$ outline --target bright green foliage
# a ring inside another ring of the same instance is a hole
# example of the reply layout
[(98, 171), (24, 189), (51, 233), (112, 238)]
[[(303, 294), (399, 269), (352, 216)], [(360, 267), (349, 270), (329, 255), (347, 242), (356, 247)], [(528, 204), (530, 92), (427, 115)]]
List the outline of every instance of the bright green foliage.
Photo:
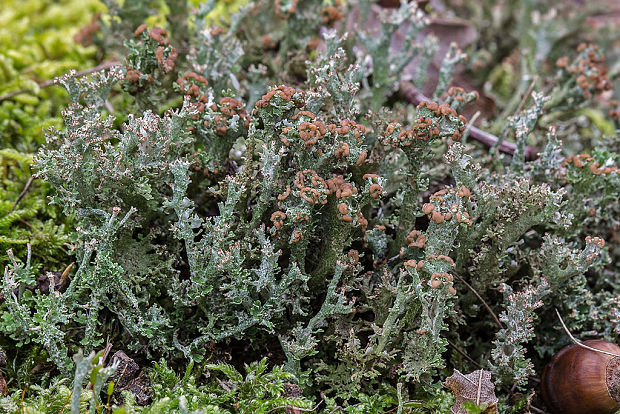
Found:
[(266, 359), (244, 366), (245, 376), (229, 364), (205, 364), (203, 373), (207, 379), (206, 384), (199, 385), (192, 364), (189, 365), (183, 378), (179, 378), (167, 365), (163, 360), (156, 364), (151, 373), (155, 402), (145, 409), (128, 404), (122, 408), (113, 410), (114, 413), (141, 413), (158, 414), (184, 412), (182, 413), (192, 413), (226, 414), (231, 413), (284, 413), (287, 407), (297, 407), (305, 409), (311, 408), (311, 403), (303, 397), (286, 397), (286, 388), (291, 385), (287, 381), (294, 380), (290, 374), (278, 368), (268, 370)]
[[(4, 165), (2, 181), (0, 188), (0, 230), (0, 263), (5, 264), (10, 261), (6, 253), (7, 249), (12, 249), (16, 257), (25, 257), (28, 243), (36, 249), (33, 262), (38, 268), (43, 260), (48, 267), (55, 267), (67, 259), (58, 259), (64, 254), (63, 247), (69, 240), (66, 229), (66, 220), (62, 219), (57, 208), (47, 205), (44, 195), (49, 191), (49, 185), (36, 180), (32, 180), (30, 168), (32, 161), (32, 156), (7, 148), (0, 151), (0, 161)], [(20, 193), (25, 192), (19, 201)]]
[[(150, 373), (154, 402), (147, 407), (136, 406), (131, 393), (124, 391), (126, 403), (119, 407), (110, 404), (108, 396), (115, 385), (107, 380), (114, 372), (115, 366), (104, 367), (101, 363), (102, 352), (84, 357), (80, 352), (74, 356), (76, 367), (73, 379), (73, 390), (68, 389), (66, 380), (55, 381), (46, 389), (36, 386), (29, 387), (30, 393), (36, 393), (34, 397), (29, 396), (23, 403), (25, 412), (36, 414), (58, 414), (62, 408), (73, 414), (84, 414), (109, 408), (113, 414), (145, 413), (150, 414), (194, 413), (223, 414), (239, 413), (252, 414), (284, 413), (287, 407), (295, 407), (305, 409), (311, 408), (311, 402), (307, 398), (287, 396), (287, 389), (293, 385), (286, 381), (294, 380), (292, 375), (278, 368), (268, 369), (266, 359), (244, 366), (245, 376), (228, 364), (208, 364), (201, 368), (202, 372), (207, 379), (204, 384), (197, 384), (197, 375), (202, 373), (191, 364), (187, 368), (182, 379), (163, 360), (155, 364)], [(0, 405), (7, 414), (21, 414), (21, 394), (17, 392), (7, 397), (0, 398)], [(85, 388), (87, 381), (92, 385), (92, 389)]]
[[(106, 381), (115, 370), (114, 366), (103, 367), (102, 358), (103, 351), (96, 354), (92, 353), (85, 358), (80, 352), (74, 356), (75, 368), (72, 390), (67, 378), (55, 378), (47, 387), (36, 385), (30, 385), (26, 387), (29, 392), (29, 397), (22, 401), (22, 391), (18, 391), (5, 397), (0, 397), (0, 406), (6, 414), (16, 414), (25, 412), (35, 414), (56, 414), (64, 410), (73, 414), (92, 413), (104, 406), (105, 402), (101, 397)], [(87, 381), (91, 385), (90, 389), (85, 388)]]
[[(81, 1), (66, 0), (60, 1), (37, 0), (19, 1), (8, 0), (2, 2), (0, 13), (0, 161), (3, 167), (0, 191), (0, 262), (3, 266), (9, 262), (5, 252), (11, 247), (18, 258), (25, 257), (27, 242), (34, 248), (33, 263), (38, 268), (43, 264), (56, 270), (72, 261), (66, 256), (68, 239), (66, 224), (70, 221), (62, 219), (57, 208), (47, 206), (48, 185), (37, 180), (29, 184), (31, 155), (44, 141), (43, 130), (53, 126), (60, 127), (62, 123), (59, 112), (67, 102), (66, 95), (61, 88), (41, 88), (36, 82), (52, 79), (72, 69), (81, 69), (93, 65), (94, 47), (85, 48), (73, 39), (81, 27), (89, 23), (94, 12), (103, 10), (102, 5), (95, 0)], [(28, 184), (24, 197), (17, 203), (18, 197)], [(8, 94), (21, 90), (25, 92), (9, 98)]]
[(52, 79), (72, 69), (80, 69), (92, 65), (92, 59), (95, 51), (93, 47), (84, 48), (73, 39), (81, 27), (90, 22), (93, 12), (103, 10), (102, 5), (95, 0), (80, 1), (72, 0), (53, 1), (41, 0), (33, 0), (21, 1), (7, 0), (3, 2), (0, 14), (0, 96), (22, 89), (29, 91), (10, 99), (0, 101), (0, 141), (3, 148), (9, 146), (23, 152), (31, 152), (44, 141), (42, 129), (61, 124), (57, 116), (59, 106), (65, 104), (65, 96), (59, 88), (41, 88), (36, 84), (36, 80), (42, 81)]
[[(248, 0), (221, 0), (216, 2), (214, 8), (207, 14), (206, 18), (213, 22), (218, 22), (222, 20), (228, 21), (230, 19), (230, 15), (238, 11), (239, 8), (248, 3)], [(194, 6), (198, 6), (202, 3), (198, 0), (191, 0), (191, 2)]]

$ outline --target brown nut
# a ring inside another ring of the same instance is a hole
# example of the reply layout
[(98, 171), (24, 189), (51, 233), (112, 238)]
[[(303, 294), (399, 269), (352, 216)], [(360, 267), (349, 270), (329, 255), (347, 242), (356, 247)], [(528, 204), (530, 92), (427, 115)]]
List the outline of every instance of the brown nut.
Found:
[[(611, 414), (620, 408), (620, 356), (614, 356), (593, 351), (577, 345), (571, 345), (564, 348), (554, 355), (543, 372), (541, 386), (542, 396), (553, 414)], [(593, 348), (620, 355), (620, 347), (615, 344), (601, 340), (587, 340), (582, 343)]]

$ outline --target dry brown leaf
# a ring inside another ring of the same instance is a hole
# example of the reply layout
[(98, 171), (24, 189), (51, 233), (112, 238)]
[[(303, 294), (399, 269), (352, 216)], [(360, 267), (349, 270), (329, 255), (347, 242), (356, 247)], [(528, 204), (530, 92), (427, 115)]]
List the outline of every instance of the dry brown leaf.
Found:
[[(425, 96), (432, 96), (437, 85), (439, 68), (449, 48), (451, 43), (456, 43), (462, 50), (477, 40), (478, 34), (474, 26), (469, 22), (454, 17), (448, 18), (433, 17), (428, 25), (421, 34), (418, 40), (422, 41), (425, 36), (432, 35), (438, 39), (438, 51), (432, 60), (426, 74), (428, 79), (421, 91)], [(483, 120), (492, 117), (496, 111), (495, 102), (483, 93), (479, 88), (467, 75), (463, 64), (458, 64), (455, 70), (451, 86), (461, 87), (467, 91), (478, 90), (480, 98), (463, 109), (462, 114), (468, 119), (480, 110), (481, 115), (475, 123), (479, 126)], [(408, 29), (405, 23), (394, 35), (389, 48), (397, 54), (401, 48)], [(363, 23), (365, 30), (371, 32), (379, 29), (380, 23), (376, 13), (382, 9), (376, 6), (371, 9), (368, 20)], [(347, 18), (347, 31), (353, 31), (359, 29), (359, 10), (354, 8)], [(408, 80), (415, 76), (418, 70), (418, 62), (415, 58), (404, 70), (402, 75), (404, 80)], [(442, 4), (435, 4), (431, 7), (435, 10), (443, 10)], [(444, 9), (443, 14), (448, 14)]]
[(0, 373), (0, 395), (6, 397), (8, 394), (8, 389), (6, 381), (2, 375), (2, 373)]
[(477, 405), (488, 404), (486, 408), (483, 412), (485, 414), (498, 414), (497, 405), (498, 399), (494, 393), (494, 386), (491, 380), (491, 372), (484, 370), (478, 370), (466, 375), (455, 369), (453, 375), (447, 378), (443, 385), (447, 388), (451, 390), (455, 397), (455, 402), (451, 410), (451, 414), (468, 414), (462, 404), (470, 400)]

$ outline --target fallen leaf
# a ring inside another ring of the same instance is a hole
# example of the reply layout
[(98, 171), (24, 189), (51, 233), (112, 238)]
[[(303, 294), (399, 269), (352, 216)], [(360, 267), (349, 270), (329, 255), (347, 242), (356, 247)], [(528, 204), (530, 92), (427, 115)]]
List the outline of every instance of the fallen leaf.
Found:
[(494, 393), (494, 386), (491, 380), (491, 372), (483, 370), (478, 370), (466, 375), (455, 369), (453, 375), (447, 378), (443, 385), (447, 388), (451, 390), (455, 397), (455, 402), (451, 409), (451, 414), (467, 414), (466, 409), (462, 406), (466, 402), (472, 402), (479, 406), (485, 404), (487, 405), (482, 414), (498, 414), (497, 405), (498, 399)]
[[(417, 40), (422, 42), (425, 37), (431, 35), (438, 39), (438, 50), (426, 71), (427, 81), (420, 91), (427, 96), (432, 96), (436, 88), (439, 75), (439, 69), (451, 43), (456, 43), (461, 50), (476, 42), (478, 34), (474, 26), (468, 21), (456, 18), (445, 18), (435, 17), (430, 20), (428, 25), (419, 36)], [(480, 96), (478, 100), (466, 106), (460, 113), (469, 119), (479, 110), (481, 115), (474, 124), (479, 125), (486, 119), (492, 118), (496, 111), (495, 103), (491, 97), (485, 95), (478, 85), (473, 82), (466, 73), (465, 65), (459, 64), (455, 69), (451, 86), (461, 87), (467, 91), (477, 90)], [(381, 8), (376, 5), (371, 8), (368, 18), (363, 24), (366, 31), (371, 33), (380, 29), (378, 14)], [(399, 54), (408, 29), (407, 23), (402, 25), (393, 36), (390, 47), (393, 53)], [(347, 31), (356, 31), (359, 27), (359, 9), (354, 8), (347, 18)], [(415, 77), (419, 63), (415, 58), (402, 72), (403, 80), (409, 80)], [(441, 4), (431, 2), (433, 9), (447, 15), (447, 12)]]
[(6, 381), (2, 375), (2, 373), (0, 373), (0, 395), (6, 397), (8, 394), (8, 389)]

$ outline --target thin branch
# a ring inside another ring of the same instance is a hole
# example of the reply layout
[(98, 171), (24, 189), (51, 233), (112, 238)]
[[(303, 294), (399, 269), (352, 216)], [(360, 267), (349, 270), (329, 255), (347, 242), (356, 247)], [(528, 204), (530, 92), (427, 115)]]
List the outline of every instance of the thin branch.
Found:
[[(469, 288), (485, 307), (491, 315), (500, 328), (500, 330), (504, 328), (501, 322), (495, 313), (491, 308), (475, 289), (460, 276), (457, 274), (454, 275)], [(400, 257), (400, 253), (388, 259), (388, 263), (392, 262)]]
[(492, 316), (495, 321), (502, 330), (503, 326), (501, 322), (495, 313), (474, 288), (469, 284), (459, 275), (455, 273), (453, 274), (470, 289), (486, 308)]
[(71, 398), (73, 394), (73, 392), (72, 390), (68, 397), (65, 401), (63, 405), (59, 414), (63, 414), (64, 409), (68, 403)]
[(477, 367), (477, 368), (482, 369), (482, 365), (477, 362), (455, 344), (448, 339), (446, 337), (448, 344), (464, 357)]
[(477, 111), (470, 119), (468, 122), (464, 131), (461, 138), (461, 142), (464, 143), (469, 135), (470, 131), (478, 117), (481, 115), (481, 111)]
[(99, 414), (100, 414), (99, 408), (100, 406), (97, 401), (97, 397), (94, 388), (92, 388), (93, 397), (95, 406), (96, 413)]
[(107, 358), (111, 350), (113, 345), (110, 341), (108, 336), (106, 340), (107, 343), (105, 349), (104, 348), (104, 353), (101, 360), (102, 365), (104, 365)]
[(534, 406), (530, 405), (530, 410), (538, 414), (545, 414), (545, 411), (542, 410)]
[(620, 355), (610, 352), (590, 347), (582, 343), (574, 337), (568, 329), (563, 320), (557, 308), (555, 310), (558, 317), (562, 325), (562, 326), (570, 338), (575, 344), (586, 349), (593, 351), (611, 356), (618, 357), (620, 357)]
[[(401, 82), (400, 86), (400, 90), (407, 100), (414, 105), (418, 105), (422, 102), (431, 100), (419, 91), (409, 82)], [(469, 132), (469, 136), (488, 147), (492, 147), (499, 140), (496, 136), (472, 126)], [(499, 147), (499, 151), (508, 154), (513, 155), (516, 149), (516, 144), (514, 143), (502, 141)], [(526, 159), (531, 160), (538, 158), (538, 150), (535, 148), (527, 146), (526, 149)]]
[(537, 74), (532, 81), (529, 87), (524, 95), (515, 112), (516, 113), (520, 112), (528, 98), (532, 91), (538, 79), (538, 78)]
[(26, 385), (23, 390), (20, 402), (21, 410), (22, 414), (26, 413), (25, 412), (24, 406), (23, 404), (27, 387), (27, 385)]
[[(109, 336), (107, 339), (106, 347), (104, 348), (104, 352), (102, 356), (99, 361), (100, 366), (105, 366), (105, 361), (113, 345), (112, 344), (109, 340)], [(93, 384), (89, 381), (86, 387), (87, 390), (93, 388), (94, 384)], [(69, 270), (71, 266), (72, 267), (73, 263), (68, 267)]]
[(397, 259), (401, 257), (400, 253), (392, 257), (387, 260), (387, 263), (390, 263)]
[(31, 176), (30, 176), (24, 188), (14, 203), (9, 213), (9, 214), (13, 212), (16, 208), (21, 199), (24, 197), (30, 186), (35, 177)]
[[(83, 76), (119, 65), (122, 63), (118, 61), (112, 61), (110, 62), (106, 62), (94, 67), (80, 71), (76, 72), (72, 77), (79, 77)], [(27, 93), (33, 91), (30, 89), (23, 89), (14, 91), (4, 95), (0, 96), (0, 102), (5, 100), (10, 99), (18, 95), (23, 93)], [(46, 80), (48, 81), (38, 82), (38, 86), (42, 88), (54, 85), (54, 80)]]

